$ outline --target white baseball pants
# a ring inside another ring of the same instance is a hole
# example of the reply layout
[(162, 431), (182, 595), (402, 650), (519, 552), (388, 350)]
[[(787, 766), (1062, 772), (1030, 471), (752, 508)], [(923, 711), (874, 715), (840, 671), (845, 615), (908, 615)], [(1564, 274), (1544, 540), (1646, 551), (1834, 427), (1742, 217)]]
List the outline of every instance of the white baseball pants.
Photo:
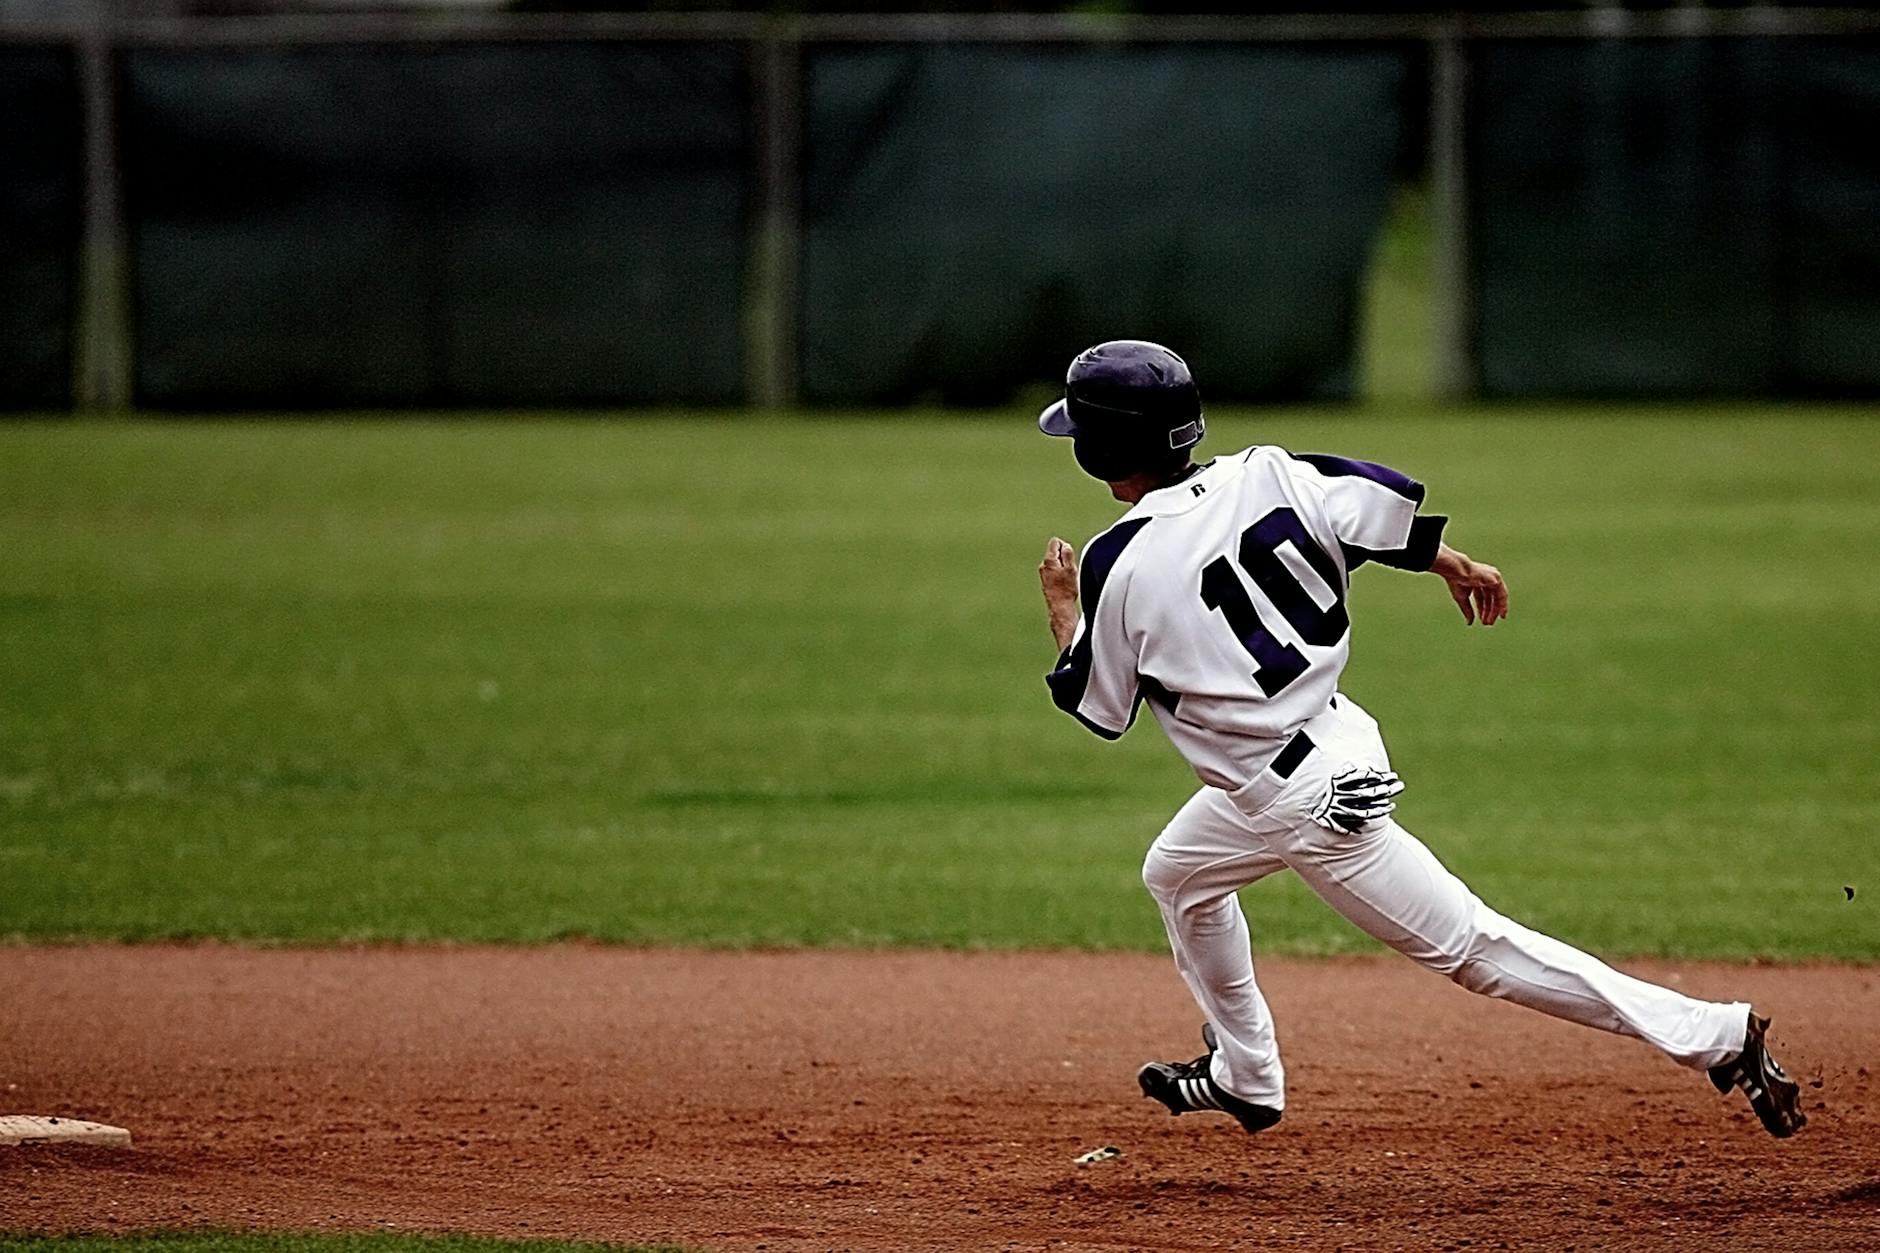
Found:
[(1142, 875), (1160, 908), (1178, 968), (1219, 1039), (1212, 1072), (1216, 1082), (1245, 1101), (1284, 1108), (1284, 1075), (1272, 1015), (1255, 979), (1248, 929), (1236, 890), (1289, 867), (1342, 916), (1379, 941), (1476, 993), (1502, 998), (1569, 1021), (1645, 1040), (1685, 1066), (1704, 1069), (1733, 1058), (1745, 1045), (1748, 1005), (1701, 1001), (1623, 974), (1581, 951), (1510, 920), (1485, 905), (1414, 836), (1388, 817), (1357, 833), (1326, 830), (1308, 816), (1336, 773), (1353, 763), (1389, 769), (1377, 722), (1341, 693), (1330, 708), (1304, 727), (1315, 746), (1283, 781), (1269, 772), (1233, 793), (1205, 786), (1176, 815), (1149, 849)]

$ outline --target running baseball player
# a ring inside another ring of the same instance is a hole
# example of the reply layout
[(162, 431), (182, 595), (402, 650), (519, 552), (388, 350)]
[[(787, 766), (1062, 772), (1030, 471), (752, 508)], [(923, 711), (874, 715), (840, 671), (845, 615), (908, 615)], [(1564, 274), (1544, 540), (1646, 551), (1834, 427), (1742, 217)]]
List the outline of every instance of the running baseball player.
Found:
[(1709, 1003), (1633, 978), (1490, 909), (1391, 816), (1404, 785), (1391, 769), (1377, 723), (1337, 685), (1349, 654), (1348, 579), (1365, 562), (1439, 575), (1467, 623), (1492, 626), (1509, 614), (1509, 592), (1500, 571), (1443, 543), (1446, 517), (1420, 514), (1424, 485), (1378, 464), (1259, 445), (1197, 465), (1191, 455), (1206, 429), (1197, 387), (1183, 358), (1156, 343), (1122, 340), (1092, 346), (1070, 364), (1064, 398), (1042, 412), (1040, 429), (1071, 440), (1077, 464), (1131, 508), (1086, 547), (1081, 567), (1064, 540), (1050, 539), (1039, 572), (1059, 659), (1047, 679), (1054, 703), (1100, 737), (1120, 738), (1145, 703), (1203, 783), (1150, 846), (1142, 874), (1161, 911), (1177, 967), (1203, 1012), (1206, 1053), (1190, 1062), (1149, 1062), (1137, 1075), (1143, 1093), (1179, 1113), (1223, 1111), (1254, 1133), (1281, 1120), (1286, 1082), (1272, 1016), (1257, 983), (1238, 888), (1290, 868), (1343, 917), (1388, 946), (1472, 991), (1649, 1043), (1682, 1065), (1705, 1071), (1719, 1092), (1741, 1088), (1768, 1133), (1785, 1138), (1804, 1126), (1799, 1091), (1768, 1050), (1768, 1021), (1742, 1002)]

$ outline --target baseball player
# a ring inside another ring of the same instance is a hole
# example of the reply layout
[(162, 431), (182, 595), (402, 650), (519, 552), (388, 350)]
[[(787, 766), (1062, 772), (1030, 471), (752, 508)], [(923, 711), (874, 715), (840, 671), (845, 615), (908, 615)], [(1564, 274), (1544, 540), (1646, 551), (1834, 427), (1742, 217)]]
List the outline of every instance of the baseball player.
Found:
[(1085, 548), (1081, 569), (1069, 544), (1052, 537), (1039, 570), (1051, 629), (1061, 653), (1047, 680), (1054, 704), (1104, 739), (1120, 738), (1145, 703), (1203, 783), (1151, 845), (1142, 873), (1164, 919), (1176, 965), (1203, 1012), (1206, 1053), (1190, 1062), (1149, 1062), (1137, 1075), (1142, 1091), (1172, 1112), (1223, 1111), (1252, 1133), (1278, 1123), (1285, 1105), (1284, 1073), (1272, 1016), (1257, 983), (1237, 889), (1290, 868), (1342, 916), (1389, 947), (1477, 993), (1507, 999), (1565, 1020), (1645, 1040), (1684, 1066), (1706, 1071), (1719, 1092), (1740, 1087), (1769, 1134), (1788, 1137), (1805, 1124), (1797, 1088), (1767, 1049), (1767, 1022), (1744, 1003), (1705, 1002), (1631, 977), (1491, 910), (1390, 815), (1403, 784), (1391, 769), (1377, 723), (1336, 685), (1349, 654), (1349, 576), (1365, 562), (1439, 575), (1468, 624), (1494, 625), (1508, 614), (1510, 596), (1501, 572), (1443, 543), (1446, 517), (1420, 514), (1424, 485), (1382, 465), (1259, 445), (1197, 465), (1190, 455), (1205, 433), (1198, 389), (1184, 360), (1158, 344), (1124, 340), (1092, 346), (1070, 364), (1064, 398), (1042, 412), (1040, 429), (1072, 440), (1076, 462), (1131, 508)]

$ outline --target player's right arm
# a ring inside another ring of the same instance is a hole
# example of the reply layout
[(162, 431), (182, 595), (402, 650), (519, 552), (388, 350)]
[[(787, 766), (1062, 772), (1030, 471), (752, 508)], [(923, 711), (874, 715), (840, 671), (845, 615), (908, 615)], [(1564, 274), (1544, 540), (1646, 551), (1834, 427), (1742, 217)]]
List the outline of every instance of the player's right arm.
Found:
[(1063, 539), (1053, 536), (1049, 541), (1039, 568), (1040, 580), (1047, 611), (1048, 625), (1060, 653), (1070, 648), (1076, 633), (1079, 618), (1078, 597), (1078, 568), (1075, 550)]
[(1069, 545), (1054, 537), (1039, 570), (1051, 628), (1061, 653), (1046, 679), (1054, 704), (1092, 732), (1106, 739), (1118, 739), (1134, 720), (1139, 696), (1138, 659), (1124, 629), (1122, 608), (1126, 592), (1126, 576), (1111, 578), (1124, 551), (1149, 523), (1147, 518), (1127, 518), (1089, 543), (1080, 568)]
[(1509, 594), (1505, 580), (1497, 567), (1475, 560), (1445, 544), (1439, 544), (1437, 554), (1429, 570), (1444, 579), (1467, 624), (1473, 625), (1479, 619), (1482, 625), (1491, 626), (1509, 614)]

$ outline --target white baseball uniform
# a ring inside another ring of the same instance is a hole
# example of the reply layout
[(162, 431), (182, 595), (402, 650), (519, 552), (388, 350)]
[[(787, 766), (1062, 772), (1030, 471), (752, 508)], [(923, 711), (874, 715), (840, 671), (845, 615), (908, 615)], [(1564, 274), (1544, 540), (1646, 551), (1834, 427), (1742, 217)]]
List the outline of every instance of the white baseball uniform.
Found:
[(1256, 1104), (1284, 1108), (1284, 1075), (1271, 1014), (1255, 980), (1248, 931), (1236, 890), (1289, 867), (1345, 918), (1383, 943), (1473, 991), (1514, 1001), (1560, 1018), (1643, 1039), (1684, 1065), (1702, 1069), (1730, 1060), (1744, 1047), (1748, 1005), (1700, 1001), (1634, 978), (1491, 910), (1392, 817), (1371, 819), (1353, 833), (1318, 824), (1335, 775), (1352, 767), (1390, 768), (1376, 722), (1336, 687), (1350, 649), (1346, 597), (1351, 572), (1366, 561), (1426, 571), (1435, 557), (1446, 518), (1418, 515), (1425, 488), (1398, 472), (1371, 463), (1260, 446), (1218, 458), (1183, 480), (1150, 493), (1084, 550), (1080, 574), (1081, 621), (1048, 680), (1055, 703), (1100, 736), (1119, 738), (1144, 702), (1204, 783), (1149, 849), (1142, 876), (1160, 907), (1178, 968), (1219, 1037), (1212, 1078), (1229, 1092)]

